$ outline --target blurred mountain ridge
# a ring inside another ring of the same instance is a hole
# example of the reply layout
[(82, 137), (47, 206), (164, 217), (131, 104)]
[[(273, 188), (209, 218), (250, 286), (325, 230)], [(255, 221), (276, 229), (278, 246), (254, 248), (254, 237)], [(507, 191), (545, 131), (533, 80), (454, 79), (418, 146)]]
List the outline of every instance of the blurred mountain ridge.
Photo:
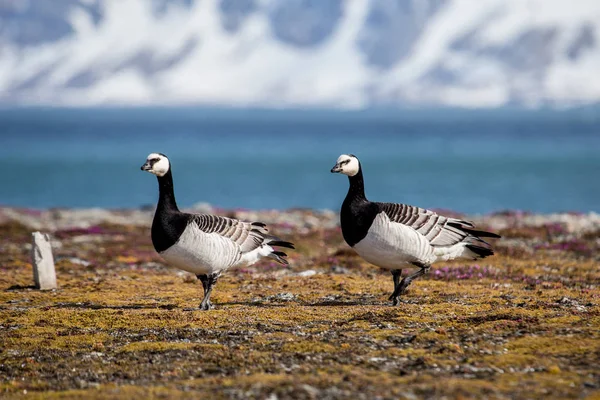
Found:
[(557, 0), (185, 0), (0, 0), (0, 105), (63, 105), (68, 106), (129, 105), (219, 105), (277, 107), (319, 107), (364, 108), (381, 106), (494, 108), (503, 106), (564, 108), (600, 103), (600, 2), (589, 0), (567, 2)]

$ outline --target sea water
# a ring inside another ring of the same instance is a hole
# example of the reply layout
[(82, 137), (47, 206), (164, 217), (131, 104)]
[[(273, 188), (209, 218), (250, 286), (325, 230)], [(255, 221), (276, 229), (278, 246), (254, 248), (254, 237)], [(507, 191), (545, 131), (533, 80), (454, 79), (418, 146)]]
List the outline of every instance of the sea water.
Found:
[(354, 153), (362, 162), (367, 197), (374, 201), (402, 202), (428, 208), (448, 209), (471, 214), (513, 209), (541, 212), (576, 211), (600, 211), (600, 120), (595, 113), (502, 111), (486, 112), (447, 110), (411, 111), (386, 110), (358, 112), (197, 109), (34, 109), (6, 109), (0, 111), (0, 205), (38, 208), (61, 207), (101, 207), (116, 208), (137, 207), (155, 203), (158, 195), (156, 178), (139, 169), (150, 152), (163, 152), (171, 159), (177, 201), (182, 208), (203, 201), (222, 208), (284, 209), (293, 207), (339, 209), (347, 190), (347, 177), (329, 172), (341, 153)]

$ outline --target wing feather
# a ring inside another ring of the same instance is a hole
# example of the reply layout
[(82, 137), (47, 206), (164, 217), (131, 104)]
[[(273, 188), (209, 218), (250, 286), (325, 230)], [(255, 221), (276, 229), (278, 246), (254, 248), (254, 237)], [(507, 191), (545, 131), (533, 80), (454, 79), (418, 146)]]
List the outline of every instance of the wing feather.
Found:
[(500, 237), (495, 234), (483, 231), (476, 231), (470, 228), (475, 227), (472, 223), (454, 218), (450, 218), (439, 215), (433, 211), (418, 207), (395, 203), (377, 203), (381, 211), (385, 213), (391, 221), (402, 224), (411, 228), (424, 236), (430, 243), (433, 247), (451, 246), (461, 242), (465, 242), (469, 243), (474, 240), (485, 243), (485, 242), (477, 236), (491, 237)]
[(267, 229), (263, 226), (221, 216), (200, 214), (196, 214), (192, 216), (191, 223), (195, 223), (199, 229), (206, 233), (216, 233), (223, 237), (228, 239), (239, 246), (242, 253), (247, 253), (261, 246), (265, 240), (265, 236)]

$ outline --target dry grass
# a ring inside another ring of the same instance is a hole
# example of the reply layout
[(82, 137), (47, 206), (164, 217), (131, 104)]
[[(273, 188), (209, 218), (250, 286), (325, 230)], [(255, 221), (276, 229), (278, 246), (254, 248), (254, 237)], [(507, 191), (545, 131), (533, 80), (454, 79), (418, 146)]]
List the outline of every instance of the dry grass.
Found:
[[(276, 398), (422, 398), (600, 398), (600, 327), (598, 242), (596, 234), (579, 239), (583, 245), (556, 249), (552, 235), (543, 238), (550, 244), (533, 252), (516, 251), (514, 246), (498, 243), (499, 254), (474, 265), (460, 263), (436, 265), (428, 276), (414, 282), (399, 307), (391, 307), (386, 299), (392, 289), (391, 276), (364, 263), (342, 243), (339, 231), (316, 231), (292, 238), (301, 246), (292, 256), (293, 267), (283, 270), (267, 263), (248, 270), (227, 273), (218, 283), (212, 298), (218, 309), (207, 312), (192, 310), (201, 302), (202, 288), (193, 276), (157, 265), (146, 228), (102, 226), (99, 233), (53, 232), (63, 245), (56, 249), (59, 290), (42, 292), (31, 289), (32, 272), (26, 247), (31, 232), (18, 224), (0, 225), (0, 396), (46, 398)], [(525, 241), (540, 237), (516, 228), (504, 234)], [(296, 274), (307, 269), (316, 269), (317, 275), (303, 277)]]

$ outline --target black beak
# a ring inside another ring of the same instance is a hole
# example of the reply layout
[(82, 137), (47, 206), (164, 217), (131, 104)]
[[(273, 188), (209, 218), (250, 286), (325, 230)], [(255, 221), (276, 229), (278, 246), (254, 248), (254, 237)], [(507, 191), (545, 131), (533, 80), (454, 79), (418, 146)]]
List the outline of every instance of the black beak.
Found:
[(338, 164), (336, 164), (331, 170), (330, 172), (333, 173), (338, 173), (342, 171), (342, 169), (340, 165)]
[(147, 162), (145, 163), (141, 166), (141, 170), (144, 171), (148, 171), (152, 169), (152, 166)]

